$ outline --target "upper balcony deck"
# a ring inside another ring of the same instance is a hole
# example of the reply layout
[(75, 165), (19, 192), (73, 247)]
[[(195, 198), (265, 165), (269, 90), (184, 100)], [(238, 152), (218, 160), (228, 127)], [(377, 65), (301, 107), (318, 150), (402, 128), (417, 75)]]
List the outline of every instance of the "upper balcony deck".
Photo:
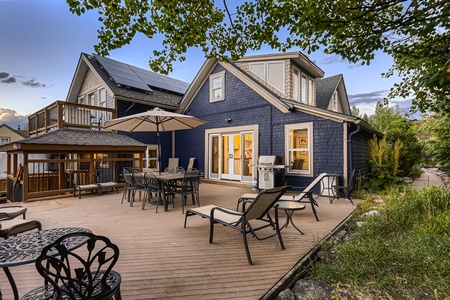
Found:
[(28, 117), (28, 124), (29, 136), (35, 136), (49, 131), (66, 128), (72, 128), (88, 130), (102, 130), (105, 122), (106, 121), (116, 118), (116, 110), (111, 108), (100, 107), (62, 101), (56, 101), (36, 113), (32, 114)]

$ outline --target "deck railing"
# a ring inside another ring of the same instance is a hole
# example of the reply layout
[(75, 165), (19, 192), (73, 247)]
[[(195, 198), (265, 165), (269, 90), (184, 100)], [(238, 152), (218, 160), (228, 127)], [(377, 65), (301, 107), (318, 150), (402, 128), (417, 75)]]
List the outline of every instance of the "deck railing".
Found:
[(29, 116), (28, 126), (29, 136), (33, 136), (53, 130), (65, 128), (73, 128), (89, 130), (102, 130), (105, 122), (116, 117), (115, 109), (80, 104), (63, 101), (56, 101), (39, 111)]

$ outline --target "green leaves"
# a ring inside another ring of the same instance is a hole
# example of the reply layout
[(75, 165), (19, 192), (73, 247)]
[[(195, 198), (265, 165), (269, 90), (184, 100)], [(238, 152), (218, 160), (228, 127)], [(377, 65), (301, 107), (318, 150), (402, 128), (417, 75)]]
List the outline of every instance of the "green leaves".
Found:
[(97, 10), (103, 26), (98, 30), (99, 43), (94, 47), (98, 53), (104, 55), (131, 42), (136, 33), (144, 33), (149, 39), (162, 35), (162, 44), (148, 50), (154, 54), (149, 63), (152, 69), (164, 73), (170, 72), (174, 61), (182, 61), (187, 50), (192, 47), (200, 47), (207, 58), (215, 57), (222, 60), (236, 59), (245, 55), (248, 50), (259, 50), (264, 44), (282, 52), (295, 47), (310, 53), (321, 49), (326, 53), (334, 53), (351, 62), (364, 65), (372, 62), (375, 51), (382, 51), (392, 56), (394, 60), (393, 70), (388, 70), (385, 76), (398, 75), (402, 81), (392, 87), (389, 97), (413, 97), (414, 108), (424, 111), (429, 110), (450, 113), (450, 33), (450, 2), (439, 0), (394, 0), (390, 1), (378, 0), (323, 0), (319, 1), (305, 0), (257, 0), (244, 2), (199, 0), (111, 0), (107, 1), (85, 0), (67, 0), (71, 12), (80, 15), (89, 10)]

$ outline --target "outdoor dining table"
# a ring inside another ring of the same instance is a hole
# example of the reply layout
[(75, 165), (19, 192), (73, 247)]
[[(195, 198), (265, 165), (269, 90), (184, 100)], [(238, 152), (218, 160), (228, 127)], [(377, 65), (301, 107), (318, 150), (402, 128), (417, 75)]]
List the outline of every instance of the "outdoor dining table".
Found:
[[(14, 299), (18, 300), (19, 298), (18, 290), (16, 284), (9, 268), (10, 267), (34, 263), (44, 247), (49, 244), (55, 241), (59, 238), (67, 234), (77, 232), (85, 232), (92, 233), (89, 229), (77, 227), (65, 227), (63, 228), (53, 228), (21, 235), (0, 242), (0, 266), (4, 271), (9, 281), (14, 295)], [(67, 240), (67, 248), (70, 250), (75, 249), (83, 245), (87, 241), (87, 237), (74, 237)]]
[[(185, 175), (184, 173), (174, 173), (164, 172), (160, 174), (157, 172), (152, 173), (154, 174), (158, 181), (160, 186), (158, 197), (157, 201), (162, 202), (164, 206), (164, 211), (167, 212), (168, 210), (168, 200), (167, 198), (170, 191), (170, 189), (176, 181), (184, 179)], [(199, 175), (194, 175), (197, 176)]]

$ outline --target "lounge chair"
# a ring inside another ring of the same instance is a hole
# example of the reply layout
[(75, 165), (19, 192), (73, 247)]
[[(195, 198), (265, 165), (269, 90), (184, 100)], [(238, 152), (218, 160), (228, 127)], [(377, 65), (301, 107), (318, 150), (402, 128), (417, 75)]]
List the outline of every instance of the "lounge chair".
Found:
[[(326, 173), (322, 173), (312, 182), (297, 195), (283, 195), (279, 200), (291, 201), (295, 201), (301, 203), (310, 203), (313, 213), (317, 221), (319, 220), (315, 206), (319, 206), (318, 205), (317, 201), (313, 198), (312, 193), (313, 188), (318, 184), (319, 184), (322, 179), (329, 175)], [(237, 208), (239, 210), (239, 205), (243, 202), (249, 202), (254, 200), (258, 194), (254, 193), (247, 193), (242, 195), (238, 201)], [(293, 189), (299, 189), (298, 187)]]
[(332, 186), (333, 190), (333, 196), (330, 200), (331, 204), (335, 199), (344, 198), (348, 200), (354, 205), (354, 204), (351, 198), (351, 193), (354, 188), (354, 183), (355, 169), (353, 169), (347, 186), (340, 186), (336, 185)]
[(0, 220), (8, 220), (13, 219), (21, 215), (22, 215), (24, 220), (26, 218), (26, 214), (27, 208), (19, 205), (10, 205), (6, 206), (0, 206)]
[(42, 226), (40, 222), (36, 220), (27, 220), (19, 219), (15, 218), (17, 219), (6, 220), (2, 220), (0, 223), (0, 237), (7, 239), (11, 236), (14, 236), (20, 233), (31, 230), (35, 229), (42, 230)]
[[(286, 186), (261, 191), (250, 205), (246, 208), (244, 212), (240, 212), (214, 205), (210, 205), (201, 207), (188, 209), (186, 212), (184, 226), (186, 228), (187, 219), (189, 216), (196, 215), (209, 219), (210, 223), (210, 230), (209, 243), (213, 243), (214, 224), (221, 224), (241, 232), (243, 239), (244, 246), (249, 264), (253, 265), (248, 247), (247, 238), (248, 233), (259, 240), (263, 240), (277, 235), (282, 249), (285, 249), (281, 235), (278, 220), (278, 210), (275, 208), (275, 220), (272, 219), (268, 213), (272, 207), (290, 186)], [(274, 229), (276, 233), (265, 237), (258, 237), (256, 231), (267, 227), (270, 227)], [(259, 220), (268, 223), (254, 229), (249, 222), (253, 220)]]

